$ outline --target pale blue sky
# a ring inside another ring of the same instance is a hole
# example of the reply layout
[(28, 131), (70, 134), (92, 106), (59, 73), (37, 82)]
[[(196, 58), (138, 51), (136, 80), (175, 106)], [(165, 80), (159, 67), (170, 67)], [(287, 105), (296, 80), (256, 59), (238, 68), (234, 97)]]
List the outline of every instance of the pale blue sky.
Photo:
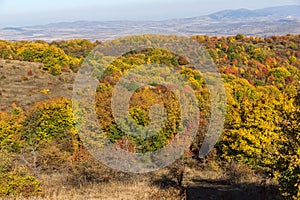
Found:
[(300, 0), (215, 0), (104, 0), (20, 0), (0, 0), (0, 27), (15, 26), (24, 26), (42, 24), (65, 21), (91, 20), (95, 21), (118, 20), (158, 20), (176, 18), (181, 18), (199, 16), (226, 9), (231, 9), (244, 8), (253, 9), (284, 5), (291, 5), (300, 4)]

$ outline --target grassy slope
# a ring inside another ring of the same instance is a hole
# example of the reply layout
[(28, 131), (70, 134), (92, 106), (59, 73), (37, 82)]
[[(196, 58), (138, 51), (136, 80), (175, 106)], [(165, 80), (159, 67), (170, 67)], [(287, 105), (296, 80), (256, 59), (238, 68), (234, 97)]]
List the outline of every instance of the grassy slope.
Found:
[(74, 80), (74, 74), (65, 72), (59, 76), (52, 76), (47, 72), (40, 69), (43, 64), (36, 63), (26, 62), (11, 60), (0, 60), (0, 108), (4, 109), (10, 107), (13, 102), (24, 109), (31, 107), (36, 102), (45, 100), (49, 98), (56, 97), (66, 97), (70, 98), (72, 94), (72, 87)]

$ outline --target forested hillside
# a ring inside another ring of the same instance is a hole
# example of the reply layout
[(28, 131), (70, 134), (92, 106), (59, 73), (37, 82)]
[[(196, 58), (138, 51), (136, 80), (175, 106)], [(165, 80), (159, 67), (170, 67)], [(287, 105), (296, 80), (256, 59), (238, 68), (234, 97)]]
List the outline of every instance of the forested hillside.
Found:
[[(37, 86), (29, 95), (41, 95), (43, 98), (31, 98), (31, 103), (22, 91), (15, 94), (15, 100), (2, 95), (9, 86), (0, 85), (0, 99), (2, 107), (0, 113), (0, 197), (17, 196), (33, 196), (44, 195), (46, 181), (55, 174), (64, 174), (66, 185), (82, 185), (88, 183), (102, 184), (112, 177), (128, 177), (127, 173), (118, 174), (100, 164), (89, 154), (80, 140), (73, 117), (71, 96), (72, 92), (72, 78), (79, 69), (83, 61), (100, 42), (91, 42), (87, 40), (76, 39), (67, 41), (57, 41), (49, 43), (42, 41), (0, 41), (1, 72), (6, 72), (0, 75), (0, 83), (13, 84), (17, 79), (19, 87), (33, 84), (32, 79), (45, 81), (45, 72), (50, 77), (46, 85)], [(263, 174), (278, 183), (281, 196), (287, 199), (300, 199), (300, 35), (275, 36), (266, 38), (248, 37), (239, 34), (235, 36), (225, 37), (192, 36), (192, 39), (200, 43), (209, 53), (218, 68), (225, 86), (227, 106), (225, 125), (220, 139), (211, 154), (205, 159), (215, 163), (220, 170), (228, 164), (236, 162), (246, 166), (255, 172)], [(199, 103), (200, 116), (197, 136), (178, 164), (194, 168), (203, 164), (203, 159), (198, 159), (198, 153), (209, 124), (210, 114), (210, 100), (208, 88), (200, 73), (183, 58), (170, 52), (158, 49), (147, 49), (140, 52), (132, 51), (111, 63), (104, 77), (100, 77), (96, 95), (96, 113), (107, 138), (117, 146), (131, 152), (139, 153), (158, 150), (170, 143), (178, 131), (180, 111), (179, 103), (171, 92), (159, 85), (145, 86), (134, 92), (130, 104), (130, 115), (138, 125), (145, 126), (150, 122), (149, 111), (152, 104), (161, 104), (167, 111), (167, 120), (159, 133), (149, 139), (135, 136), (127, 136), (116, 123), (112, 115), (111, 102), (114, 87), (122, 75), (126, 74), (130, 69), (153, 63), (171, 66), (186, 79), (194, 91)], [(14, 61), (18, 69), (22, 69), (21, 63), (12, 60), (40, 63), (31, 68), (27, 62), (23, 76), (14, 77), (14, 68), (7, 64)], [(181, 187), (180, 173), (172, 173), (171, 178), (175, 176), (181, 191), (187, 190), (189, 186)], [(168, 198), (169, 193), (158, 196), (151, 194), (148, 198)], [(55, 92), (56, 87), (62, 88), (62, 93)], [(176, 172), (182, 169), (175, 164)], [(26, 99), (26, 104), (22, 103), (22, 98)]]

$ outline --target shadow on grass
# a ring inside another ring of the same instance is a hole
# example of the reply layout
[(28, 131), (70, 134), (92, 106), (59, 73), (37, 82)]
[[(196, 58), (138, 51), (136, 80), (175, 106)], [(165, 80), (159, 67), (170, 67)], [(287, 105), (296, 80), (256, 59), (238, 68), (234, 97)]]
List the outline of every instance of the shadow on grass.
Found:
[(188, 186), (186, 189), (186, 199), (189, 200), (208, 200), (206, 199), (213, 200), (254, 200), (276, 200), (281, 198), (278, 192), (278, 188), (274, 186), (267, 185), (263, 185), (251, 183), (236, 184), (232, 184), (227, 180), (192, 180), (194, 186)]
[(152, 184), (160, 187), (160, 189), (166, 189), (171, 187), (175, 188), (179, 188), (180, 187), (178, 183), (166, 175), (162, 175), (162, 177), (158, 179), (155, 179), (152, 183)]
[(176, 188), (181, 190), (181, 194), (185, 192), (185, 199), (188, 200), (277, 200), (281, 199), (278, 191), (278, 187), (271, 185), (265, 185), (252, 183), (234, 184), (231, 183), (230, 180), (221, 180), (193, 179), (189, 180), (189, 184), (184, 187), (179, 185), (178, 183), (167, 176), (163, 176), (159, 179), (157, 179), (152, 182), (155, 185), (159, 186), (161, 189)]

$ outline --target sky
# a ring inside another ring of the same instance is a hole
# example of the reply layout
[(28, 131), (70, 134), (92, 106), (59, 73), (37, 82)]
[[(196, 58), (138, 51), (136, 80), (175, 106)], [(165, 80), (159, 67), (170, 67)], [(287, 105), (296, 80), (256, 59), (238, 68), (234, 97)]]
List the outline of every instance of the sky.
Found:
[(132, 20), (160, 20), (178, 18), (183, 18), (199, 16), (215, 12), (226, 9), (236, 9), (240, 8), (255, 9), (285, 5), (300, 5), (300, 0), (221, 0), (0, 0), (0, 28), (7, 27), (11, 27), (26, 26), (44, 24), (59, 22), (67, 22), (83, 20), (94, 21)]

